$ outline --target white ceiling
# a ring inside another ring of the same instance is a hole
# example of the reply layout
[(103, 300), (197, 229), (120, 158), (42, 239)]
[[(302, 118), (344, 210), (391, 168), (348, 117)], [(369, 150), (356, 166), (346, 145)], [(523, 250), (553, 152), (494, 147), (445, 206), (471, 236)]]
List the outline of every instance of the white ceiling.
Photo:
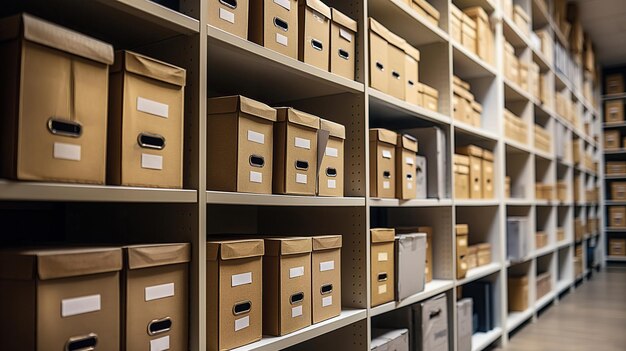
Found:
[(596, 61), (606, 67), (626, 64), (626, 0), (576, 0), (579, 5), (582, 24), (584, 29), (591, 37), (594, 47), (596, 55)]

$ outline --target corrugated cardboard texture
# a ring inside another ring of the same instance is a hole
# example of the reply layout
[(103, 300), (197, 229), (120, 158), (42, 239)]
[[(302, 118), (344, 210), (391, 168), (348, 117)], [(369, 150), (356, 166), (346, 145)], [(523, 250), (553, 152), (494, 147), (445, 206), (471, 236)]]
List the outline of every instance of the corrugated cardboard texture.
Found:
[(312, 251), (320, 251), (333, 249), (342, 247), (342, 235), (324, 235), (322, 236), (316, 236), (312, 237)]
[(298, 57), (300, 61), (310, 64), (326, 71), (329, 71), (330, 33), (330, 27), (331, 9), (319, 0), (300, 0), (298, 12), (298, 26), (299, 34)]
[(178, 243), (176, 244), (162, 244), (126, 246), (124, 249), (124, 254), (125, 264), (128, 269), (135, 269), (183, 263), (188, 263), (191, 258), (191, 245), (187, 243)]
[(312, 251), (312, 239), (307, 237), (290, 237), (286, 238), (265, 238), (265, 256), (278, 256), (299, 254), (308, 253)]
[[(249, 16), (248, 39), (249, 40), (272, 50), (293, 58), (297, 60), (298, 52), (298, 0), (286, 0), (283, 2), (289, 5), (285, 8), (274, 1), (268, 0), (249, 0)], [(274, 24), (274, 18), (281, 19), (287, 26), (286, 30)]]
[(396, 270), (395, 274), (396, 280), (396, 300), (400, 301), (408, 297), (423, 291), (425, 282), (425, 271), (427, 238), (425, 233), (419, 234), (410, 234), (398, 235), (395, 240)]
[(332, 7), (331, 12), (332, 17), (330, 34), (330, 72), (344, 77), (351, 80), (355, 80), (355, 52), (356, 40), (357, 22)]
[(388, 31), (386, 28), (372, 18), (369, 18), (369, 27), (370, 31), (369, 35), (370, 79), (370, 86), (384, 93), (388, 93), (389, 71), (388, 44), (386, 39), (384, 37)]
[(370, 229), (371, 237), (371, 241), (372, 243), (376, 243), (393, 242), (395, 239), (395, 229), (391, 228), (372, 228)]
[[(318, 323), (322, 321), (339, 315), (341, 311), (341, 253), (342, 237), (339, 235), (329, 235), (327, 236), (317, 236), (312, 238), (313, 242), (312, 265), (312, 285), (311, 289), (312, 303), (312, 319), (313, 323)], [(326, 292), (328, 288), (332, 291)]]
[(210, 0), (208, 8), (209, 12), (208, 19), (208, 23), (213, 26), (235, 35), (246, 40), (248, 32), (249, 4), (248, 0), (237, 0), (235, 9), (220, 0)]
[(207, 260), (213, 261), (218, 260), (228, 260), (263, 256), (265, 252), (265, 243), (263, 239), (242, 239), (240, 240), (208, 241), (207, 244)]

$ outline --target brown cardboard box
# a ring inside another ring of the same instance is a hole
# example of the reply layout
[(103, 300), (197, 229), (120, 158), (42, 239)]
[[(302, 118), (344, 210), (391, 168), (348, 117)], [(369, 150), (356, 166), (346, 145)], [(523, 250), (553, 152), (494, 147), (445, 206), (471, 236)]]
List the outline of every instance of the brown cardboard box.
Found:
[(609, 222), (611, 227), (626, 227), (626, 207), (622, 206), (613, 206), (609, 207), (610, 218)]
[(277, 109), (277, 121), (274, 125), (274, 156), (273, 179), (273, 193), (280, 194), (315, 195), (316, 191), (317, 167), (317, 133), (320, 126), (320, 119), (313, 115), (291, 108), (282, 107)]
[(325, 236), (316, 236), (312, 237), (312, 300), (312, 321), (314, 324), (337, 316), (341, 313), (341, 259), (342, 235), (327, 235)]
[(404, 48), (407, 42), (402, 38), (389, 31), (386, 32), (383, 32), (383, 37), (387, 40), (388, 44), (387, 48), (388, 52), (388, 65), (389, 69), (387, 74), (389, 75), (388, 82), (388, 94), (402, 100), (405, 100), (406, 77), (405, 76), (405, 55)]
[(438, 112), (438, 104), (439, 92), (435, 89), (425, 84), (420, 83), (423, 89), (423, 107), (434, 112)]
[(265, 255), (263, 262), (263, 335), (281, 336), (311, 325), (312, 318), (311, 311), (311, 260), (312, 242), (311, 238), (298, 237), (290, 238), (273, 238), (265, 239)]
[(344, 77), (351, 80), (355, 80), (356, 44), (357, 22), (342, 13), (333, 7), (331, 10), (331, 18), (332, 16), (330, 35), (330, 72)]
[(462, 24), (462, 20), (463, 12), (457, 7), (453, 4), (450, 4), (451, 17), (450, 18), (450, 37), (458, 43), (462, 43), (462, 30), (461, 32)]
[(111, 70), (109, 96), (107, 183), (115, 185), (182, 188), (183, 166), (183, 158), (184, 90), (186, 75), (185, 69), (128, 51), (117, 51), (115, 63)]
[(521, 89), (527, 91), (528, 91), (529, 83), (529, 75), (528, 73), (529, 67), (528, 63), (524, 62), (520, 60), (519, 63), (519, 77), (518, 75), (519, 80), (518, 82)]
[(561, 242), (561, 241), (565, 240), (565, 229), (562, 227), (558, 227), (557, 230), (557, 242)]
[(610, 100), (605, 102), (605, 123), (620, 123), (624, 121), (624, 105), (622, 100), (618, 99), (619, 100)]
[(424, 85), (418, 82), (416, 85), (417, 87), (418, 98), (417, 99), (417, 105), (420, 106), (424, 107)]
[(482, 198), (490, 199), (495, 197), (494, 182), (494, 157), (493, 153), (487, 150), (483, 150), (482, 168), (482, 172), (481, 176), (482, 180)]
[(416, 168), (416, 153), (418, 150), (418, 140), (411, 136), (406, 134), (398, 134), (396, 149), (396, 197), (399, 199), (411, 199), (416, 198), (417, 194), (416, 187), (417, 189), (416, 179), (417, 175)]
[(426, 0), (409, 0), (409, 4), (411, 5), (411, 8), (421, 15), (429, 22), (434, 26), (438, 26), (440, 17), (439, 11), (434, 7)]
[(530, 17), (523, 8), (519, 5), (515, 3), (513, 10), (513, 20), (516, 25), (521, 31), (524, 35), (529, 36), (530, 26)]
[(274, 133), (273, 125), (276, 120), (276, 110), (264, 104), (242, 96), (229, 96), (208, 99), (207, 110), (207, 189), (212, 190), (248, 192), (256, 193), (271, 194), (272, 190), (272, 184)]
[(124, 268), (121, 281), (121, 296), (122, 350), (161, 349), (184, 350), (188, 349), (188, 289), (189, 283), (188, 276), (190, 256), (190, 244), (181, 243), (179, 244), (164, 244), (127, 246), (123, 249), (124, 257)]
[(503, 44), (504, 49), (505, 77), (512, 82), (518, 82), (519, 72), (518, 73), (519, 67), (519, 61), (515, 53), (515, 49), (510, 43), (505, 40)]
[(325, 147), (321, 140), (322, 132), (318, 136), (318, 158), (322, 158), (318, 171), (318, 189), (317, 194), (320, 196), (344, 196), (344, 151), (345, 129), (343, 125), (322, 119), (320, 119), (320, 130), (329, 132), (328, 140)]
[(261, 339), (262, 333), (263, 306), (262, 293), (264, 283), (263, 276), (264, 272), (263, 267), (264, 243), (263, 239), (249, 239), (241, 240), (207, 241), (207, 277), (206, 281), (207, 297), (207, 350), (214, 351), (235, 348)]
[(397, 143), (397, 133), (384, 129), (370, 129), (369, 133), (370, 159), (370, 197), (393, 198), (395, 195), (395, 182), (396, 178), (395, 173), (395, 147)]
[(477, 262), (478, 266), (482, 266), (485, 265), (490, 264), (492, 260), (491, 255), (491, 244), (487, 243), (483, 243), (476, 245), (477, 249)]
[(546, 233), (544, 232), (537, 232), (535, 235), (535, 244), (536, 249), (539, 249), (546, 246), (548, 243), (548, 237)]
[(455, 224), (456, 244), (456, 261), (457, 279), (463, 279), (465, 276), (468, 268), (466, 263), (465, 258), (468, 252), (468, 240), (469, 228), (467, 224)]
[(3, 350), (83, 350), (97, 345), (97, 350), (118, 350), (120, 345), (119, 272), (122, 266), (122, 254), (120, 248), (74, 248), (68, 249), (0, 250), (0, 309), (4, 316), (11, 323), (4, 323), (0, 331)]
[(0, 44), (0, 57), (4, 58), (0, 70), (2, 74), (2, 93), (0, 97), (0, 148), (0, 177), (24, 180), (58, 181), (103, 184), (105, 180), (107, 111), (108, 65), (113, 64), (113, 50), (110, 45), (39, 19), (27, 14), (22, 14), (0, 20), (0, 25), (3, 29)]
[(468, 156), (455, 154), (454, 157), (454, 185), (455, 183), (454, 197), (457, 199), (467, 199), (470, 197), (469, 188), (469, 183), (470, 179), (469, 177), (470, 169), (469, 165), (470, 161)]
[(505, 176), (505, 188), (504, 190), (505, 198), (510, 198), (511, 196), (511, 180), (510, 176)]
[(248, 0), (226, 1), (228, 0), (210, 0), (208, 7), (209, 11), (208, 18), (208, 23), (213, 26), (220, 29), (235, 35), (246, 40), (248, 33), (248, 17), (249, 5)]
[(471, 118), (471, 122), (470, 124), (475, 127), (480, 128), (481, 126), (481, 119), (483, 108), (481, 104), (476, 101), (474, 101), (470, 103), (472, 115)]
[(330, 35), (330, 31), (331, 9), (319, 0), (300, 0), (298, 3), (298, 30), (299, 32), (298, 55), (299, 60), (324, 70), (329, 71)]
[(298, 0), (282, 0), (278, 1), (270, 0), (249, 0), (249, 16), (248, 39), (253, 42), (272, 50), (293, 58), (298, 58), (298, 25)]
[(470, 51), (470, 52), (475, 53), (477, 52), (477, 26), (476, 21), (469, 16), (464, 13), (462, 17), (461, 25), (462, 45)]
[(609, 255), (614, 256), (626, 256), (626, 239), (614, 239), (614, 238), (609, 240)]
[(614, 74), (608, 75), (605, 77), (606, 85), (606, 94), (617, 94), (622, 93), (625, 91), (624, 86), (624, 80), (622, 75), (618, 73), (619, 74)]
[(463, 155), (469, 156), (470, 170), (469, 178), (470, 182), (470, 198), (475, 199), (479, 199), (483, 197), (483, 178), (482, 163), (483, 149), (479, 147), (472, 145), (468, 145), (470, 146), (458, 147), (456, 149), (456, 153)]
[(420, 52), (412, 46), (405, 42), (403, 49), (405, 53), (405, 101), (416, 105), (420, 105), (419, 98), (418, 86), (419, 74), (419, 70)]
[(478, 261), (478, 245), (470, 245), (472, 246), (468, 246), (467, 254), (465, 257), (465, 261), (467, 265), (467, 269), (469, 270), (475, 268), (479, 266)]
[(465, 14), (475, 21), (476, 25), (476, 34), (477, 39), (476, 48), (476, 52), (479, 57), (487, 62), (492, 63), (494, 59), (493, 54), (493, 33), (491, 29), (488, 15), (481, 6), (475, 6), (462, 10)]
[(395, 236), (395, 230), (392, 228), (370, 228), (371, 238), (371, 307), (395, 300), (395, 275), (394, 271), (395, 263), (395, 250), (394, 246)]
[(388, 93), (389, 89), (388, 89), (390, 77), (388, 73), (390, 70), (389, 65), (388, 48), (389, 44), (385, 38), (388, 36), (389, 30), (372, 18), (369, 18), (369, 35), (370, 79), (370, 87), (378, 90), (384, 93)]
[(551, 289), (551, 274), (548, 272), (543, 272), (545, 273), (538, 274), (536, 278), (536, 299), (539, 299), (549, 293)]
[(508, 310), (520, 312), (524, 311), (528, 308), (529, 298), (529, 285), (527, 276), (518, 276), (520, 277), (508, 276)]
[(606, 164), (606, 173), (607, 175), (611, 175), (626, 174), (626, 162), (624, 161), (607, 161)]
[(604, 148), (607, 149), (618, 149), (622, 146), (619, 144), (621, 143), (619, 130), (606, 130), (604, 133)]

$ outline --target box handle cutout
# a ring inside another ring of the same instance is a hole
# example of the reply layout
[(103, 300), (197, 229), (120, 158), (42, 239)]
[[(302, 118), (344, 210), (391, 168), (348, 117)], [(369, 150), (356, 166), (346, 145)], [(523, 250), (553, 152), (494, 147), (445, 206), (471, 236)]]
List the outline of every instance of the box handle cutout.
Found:
[(341, 49), (339, 49), (338, 52), (339, 57), (346, 60), (349, 60), (349, 52), (345, 50)]
[(233, 315), (235, 315), (235, 316), (247, 313), (251, 311), (252, 304), (251, 301), (247, 300), (248, 301), (244, 301), (236, 303), (233, 307)]
[(262, 168), (264, 165), (264, 158), (263, 156), (255, 155), (251, 155), (249, 158), (249, 162), (251, 166), (256, 167)]
[(330, 177), (335, 177), (337, 176), (337, 172), (336, 168), (328, 167), (326, 170), (326, 175)]
[(407, 173), (406, 176), (406, 177), (408, 180), (412, 180), (413, 176), (411, 173)]
[(437, 317), (441, 314), (442, 310), (440, 309), (438, 309), (434, 311), (430, 311), (429, 315), (429, 319), (432, 319)]
[(65, 347), (65, 351), (90, 351), (95, 350), (98, 342), (98, 336), (94, 333), (90, 333), (82, 336), (73, 337), (69, 338), (67, 342)]
[(333, 289), (333, 285), (331, 284), (324, 284), (326, 285), (322, 285), (320, 291), (322, 295), (326, 295), (332, 293)]
[(284, 31), (288, 31), (288, 23), (285, 21), (277, 17), (274, 17), (273, 22), (275, 26), (283, 30)]
[(377, 61), (376, 64), (376, 68), (381, 71), (384, 71), (384, 65), (381, 63)]
[(144, 148), (149, 149), (161, 150), (165, 148), (166, 144), (165, 137), (157, 134), (145, 133), (140, 133), (137, 138), (137, 141), (140, 147)]
[(82, 125), (75, 121), (65, 120), (53, 118), (52, 117), (48, 119), (47, 125), (48, 129), (52, 134), (57, 135), (77, 138), (81, 136), (82, 132)]
[(388, 277), (388, 274), (385, 272), (383, 272), (378, 274), (377, 279), (380, 282), (387, 281)]
[(315, 39), (311, 39), (311, 46), (315, 49), (319, 51), (322, 51), (323, 49), (323, 43), (320, 41)]
[(237, 0), (219, 0), (220, 3), (232, 9), (236, 9), (237, 7)]
[(383, 177), (387, 179), (390, 179), (391, 178), (391, 174), (390, 171), (384, 171), (383, 173)]
[(411, 80), (408, 80), (408, 85), (413, 86), (416, 84)]
[(295, 168), (299, 170), (304, 170), (304, 171), (308, 170), (309, 166), (309, 164), (307, 161), (297, 160), (296, 159)]
[(480, 181), (480, 180), (477, 176), (474, 180), (475, 183), (479, 183)]
[(292, 305), (295, 304), (303, 302), (304, 298), (304, 294), (303, 292), (299, 292), (290, 296), (290, 302)]
[(400, 76), (399, 72), (393, 71), (392, 72), (392, 76), (396, 79), (400, 79)]
[(172, 326), (172, 322), (170, 317), (164, 317), (166, 318), (157, 319), (150, 321), (147, 328), (147, 332), (150, 336), (170, 331)]

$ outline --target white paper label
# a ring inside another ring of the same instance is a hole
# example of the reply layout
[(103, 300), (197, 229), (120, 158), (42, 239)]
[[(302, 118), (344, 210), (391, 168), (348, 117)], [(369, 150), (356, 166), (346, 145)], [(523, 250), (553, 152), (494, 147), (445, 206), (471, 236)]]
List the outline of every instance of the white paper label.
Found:
[(338, 157), (338, 148), (326, 147), (325, 154), (326, 156), (333, 157)]
[(262, 173), (253, 171), (250, 171), (250, 177), (249, 175), (250, 182), (258, 183), (262, 183)]
[(169, 105), (165, 104), (144, 98), (138, 96), (137, 101), (137, 110), (143, 112), (164, 118), (168, 118), (169, 110)]
[(407, 188), (409, 189), (413, 189), (413, 184), (410, 182), (407, 183)]
[(391, 159), (392, 157), (391, 152), (388, 150), (382, 150), (382, 157), (384, 158)]
[(387, 292), (387, 284), (383, 284), (378, 286), (378, 294), (383, 294)]
[(233, 24), (235, 23), (235, 14), (229, 11), (222, 8), (220, 8), (219, 11), (219, 16), (221, 19)]
[(55, 142), (53, 148), (53, 157), (57, 159), (62, 159), (74, 161), (81, 161), (81, 146), (79, 145), (63, 143)]
[(336, 189), (336, 180), (332, 179), (329, 179), (327, 182), (327, 187), (330, 189)]
[(332, 300), (332, 296), (327, 296), (322, 299), (322, 307), (326, 307), (331, 306), (333, 302)]
[(170, 348), (170, 335), (152, 340), (150, 340), (150, 351), (162, 351), (169, 350)]
[(251, 284), (252, 282), (252, 272), (247, 272), (245, 273), (237, 274), (231, 276), (231, 286), (234, 287), (242, 285)]
[(256, 143), (263, 144), (264, 144), (264, 134), (250, 130), (248, 130), (247, 136), (248, 140)]
[(292, 278), (294, 278), (299, 277), (304, 275), (304, 266), (298, 266), (300, 267), (295, 267), (290, 269), (289, 273), (289, 277)]
[(386, 252), (379, 252), (378, 255), (378, 262), (383, 262), (388, 261), (388, 253)]
[(142, 153), (141, 162), (141, 167), (147, 169), (163, 170), (163, 157), (159, 155), (155, 155)]
[(388, 181), (383, 181), (383, 188), (386, 189), (390, 189), (390, 182)]
[(165, 284), (147, 287), (145, 289), (145, 301), (149, 301), (175, 296), (175, 283), (169, 283)]
[(309, 139), (299, 138), (300, 137), (295, 137), (295, 147), (306, 149), (310, 149), (310, 143), (311, 143)]
[(307, 175), (305, 174), (296, 173), (296, 183), (305, 184), (307, 184)]
[(301, 305), (292, 308), (292, 318), (294, 318), (302, 315), (303, 311), (303, 310)]
[(238, 319), (235, 320), (234, 327), (235, 332), (246, 328), (249, 327), (250, 323), (250, 318), (249, 316), (245, 316), (245, 317)]
[(93, 295), (67, 299), (63, 299), (61, 302), (61, 313), (62, 317), (66, 317), (92, 312), (99, 311), (101, 308), (101, 294)]
[(279, 33), (276, 33), (276, 42), (284, 46), (288, 46), (288, 37)]
[(406, 157), (405, 159), (405, 163), (408, 165), (414, 165), (415, 163), (415, 161), (413, 157)]
[(341, 37), (349, 42), (352, 42), (352, 38), (353, 38), (352, 34), (348, 31), (342, 28), (340, 28), (340, 32), (339, 33)]
[(274, 4), (275, 3), (280, 6), (288, 10), (290, 10), (291, 6), (290, 0), (274, 0)]
[(335, 263), (333, 259), (332, 261), (330, 261), (320, 262), (320, 272), (334, 270), (334, 265)]

